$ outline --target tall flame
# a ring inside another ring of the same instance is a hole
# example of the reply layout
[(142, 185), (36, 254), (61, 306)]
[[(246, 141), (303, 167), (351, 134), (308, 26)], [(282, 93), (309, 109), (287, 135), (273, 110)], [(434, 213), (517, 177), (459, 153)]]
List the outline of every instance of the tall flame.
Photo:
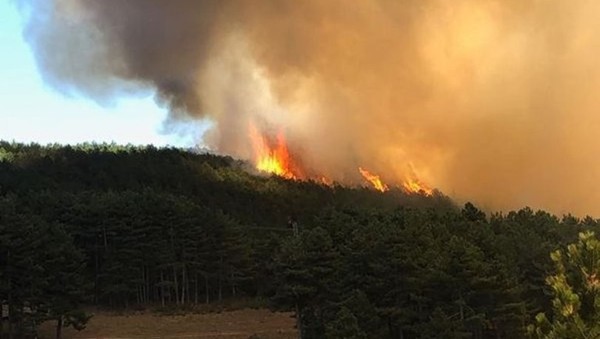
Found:
[(433, 195), (433, 189), (421, 181), (418, 176), (414, 166), (411, 161), (409, 164), (409, 174), (406, 178), (402, 185), (403, 189), (409, 194), (414, 193), (429, 196)]
[(250, 126), (250, 136), (255, 155), (255, 165), (257, 169), (263, 172), (275, 174), (288, 179), (297, 179), (297, 177), (294, 173), (291, 158), (283, 133), (279, 132), (274, 142), (270, 140), (260, 133), (252, 123)]
[(426, 196), (430, 196), (433, 195), (433, 189), (432, 189), (422, 182), (417, 178), (410, 178), (408, 179), (402, 183), (402, 186), (407, 193), (414, 193), (421, 194)]
[(382, 192), (388, 191), (389, 189), (387, 185), (382, 182), (379, 176), (372, 174), (368, 171), (364, 169), (361, 167), (359, 167), (359, 171), (362, 176), (376, 189)]

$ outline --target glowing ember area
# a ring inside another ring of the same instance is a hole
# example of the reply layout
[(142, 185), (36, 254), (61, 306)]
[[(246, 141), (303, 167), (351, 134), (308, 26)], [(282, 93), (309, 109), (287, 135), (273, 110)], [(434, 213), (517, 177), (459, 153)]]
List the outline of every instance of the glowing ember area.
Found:
[(416, 179), (410, 179), (406, 181), (402, 184), (402, 186), (407, 193), (414, 193), (421, 194), (426, 196), (430, 196), (433, 195), (433, 189), (432, 189), (422, 182), (415, 178)]
[(250, 135), (255, 155), (255, 165), (258, 170), (264, 172), (278, 175), (288, 179), (296, 179), (297, 177), (292, 168), (292, 163), (285, 139), (282, 133), (279, 133), (274, 141), (270, 140), (264, 136), (252, 125), (250, 125)]
[(368, 171), (360, 167), (359, 166), (359, 171), (362, 176), (376, 189), (382, 192), (388, 191), (389, 189), (387, 185), (382, 182), (379, 176), (372, 174)]

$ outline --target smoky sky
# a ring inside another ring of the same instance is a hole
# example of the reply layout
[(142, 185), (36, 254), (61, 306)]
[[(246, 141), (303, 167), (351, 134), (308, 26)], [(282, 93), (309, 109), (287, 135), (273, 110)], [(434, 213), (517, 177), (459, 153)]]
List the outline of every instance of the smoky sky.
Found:
[(357, 179), (357, 166), (365, 167), (393, 185), (413, 175), (459, 200), (470, 200), (492, 210), (518, 208), (526, 205), (555, 212), (600, 215), (600, 94), (600, 73), (596, 61), (600, 51), (600, 3), (589, 0), (381, 0), (359, 1), (325, 0), (201, 0), (21, 0), (19, 4), (28, 20), (24, 32), (46, 82), (66, 95), (84, 95), (104, 104), (137, 91), (155, 90), (157, 103), (170, 109), (170, 119), (209, 119), (216, 124), (203, 140), (217, 151), (244, 158), (253, 157), (247, 125), (256, 124), (267, 134), (283, 130), (294, 153), (309, 170), (346, 183)]

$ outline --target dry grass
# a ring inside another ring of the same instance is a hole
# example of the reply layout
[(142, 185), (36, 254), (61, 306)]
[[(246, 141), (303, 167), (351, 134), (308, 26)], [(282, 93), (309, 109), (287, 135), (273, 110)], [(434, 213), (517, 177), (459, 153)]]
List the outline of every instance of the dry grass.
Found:
[[(166, 338), (184, 338), (188, 339), (199, 338), (208, 339), (217, 338), (222, 339), (227, 338), (246, 339), (253, 335), (257, 335), (257, 338), (274, 339), (289, 339), (298, 337), (294, 328), (295, 321), (291, 313), (279, 313), (262, 309), (256, 310), (247, 309), (242, 310), (205, 314), (190, 314), (178, 316), (162, 316), (146, 313), (142, 314), (116, 315), (102, 312), (95, 314), (88, 324), (86, 329), (80, 332), (75, 331), (69, 328), (64, 330), (64, 339), (89, 339), (93, 338), (116, 339)], [(46, 339), (53, 338), (55, 323), (45, 323), (40, 330), (41, 338)]]

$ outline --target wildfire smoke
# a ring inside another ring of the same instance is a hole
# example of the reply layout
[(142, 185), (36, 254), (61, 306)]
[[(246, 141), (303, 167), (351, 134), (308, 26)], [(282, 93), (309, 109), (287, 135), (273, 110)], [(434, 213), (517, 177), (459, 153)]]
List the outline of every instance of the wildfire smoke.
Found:
[[(349, 2), (341, 0), (265, 1), (237, 0), (17, 0), (27, 19), (25, 36), (31, 45), (45, 81), (67, 95), (86, 95), (102, 103), (139, 90), (155, 90), (158, 102), (171, 110), (169, 120), (208, 119), (216, 126), (204, 138), (204, 142), (219, 151), (252, 160), (255, 151), (247, 131), (248, 123), (264, 122), (286, 131), (286, 141), (303, 147), (293, 154), (303, 165), (330, 179), (345, 183), (358, 176), (355, 169), (365, 163), (381, 172), (392, 185), (410, 182), (404, 189), (428, 191), (423, 181), (459, 198), (470, 199), (495, 210), (528, 205), (563, 212), (600, 214), (600, 141), (596, 134), (600, 127), (599, 102), (600, 68), (596, 65), (600, 47), (600, 2), (584, 0), (503, 0), (380, 0)], [(420, 181), (411, 180), (410, 166), (418, 171)], [(267, 160), (265, 168), (278, 167)]]

